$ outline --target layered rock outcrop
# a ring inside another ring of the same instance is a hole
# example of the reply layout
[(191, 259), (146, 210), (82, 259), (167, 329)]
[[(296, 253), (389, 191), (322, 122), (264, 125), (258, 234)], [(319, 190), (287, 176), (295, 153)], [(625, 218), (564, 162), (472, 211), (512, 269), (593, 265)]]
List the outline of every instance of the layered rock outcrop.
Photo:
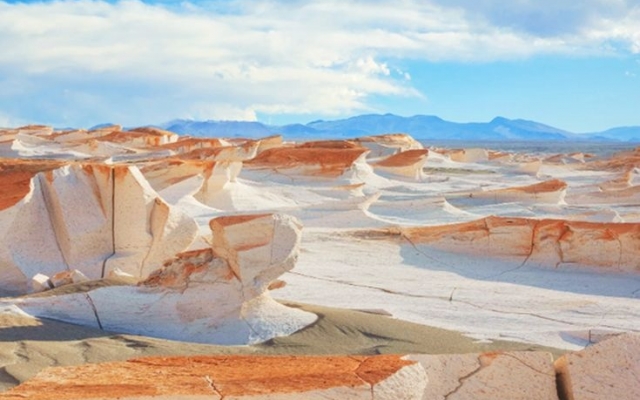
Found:
[(427, 160), (428, 150), (424, 149), (415, 149), (401, 152), (385, 158), (377, 162), (373, 163), (374, 169), (384, 172), (396, 175), (403, 176), (415, 179), (421, 179), (424, 175), (423, 168)]
[(495, 203), (493, 204), (508, 202), (538, 203), (557, 204), (563, 204), (566, 195), (567, 183), (558, 179), (554, 179), (525, 186), (511, 187), (507, 188), (481, 191), (475, 191), (467, 193), (448, 196), (451, 199), (463, 197), (468, 199), (481, 200), (485, 203)]
[(593, 266), (613, 271), (640, 272), (640, 225), (633, 223), (609, 223), (587, 222), (547, 219), (510, 218), (506, 217), (488, 217), (482, 219), (464, 223), (425, 227), (400, 228), (398, 232), (415, 244), (426, 244), (449, 251), (493, 257), (509, 257), (519, 259), (523, 264), (556, 267), (566, 264)]
[(280, 214), (253, 215), (221, 217), (212, 220), (213, 243), (211, 248), (181, 253), (136, 286), (124, 285), (100, 287), (83, 291), (48, 292), (46, 296), (34, 296), (7, 300), (5, 304), (14, 304), (30, 315), (60, 320), (107, 330), (185, 341), (220, 344), (244, 344), (260, 342), (279, 336), (291, 334), (316, 320), (316, 315), (281, 305), (270, 297), (268, 287), (274, 279), (294, 267), (298, 254), (301, 225), (295, 218)]
[(267, 169), (294, 174), (307, 175), (329, 178), (334, 178), (340, 176), (358, 162), (364, 163), (364, 159), (367, 149), (347, 141), (329, 141), (325, 142), (313, 142), (287, 147), (278, 147), (267, 149), (245, 164), (250, 168)]

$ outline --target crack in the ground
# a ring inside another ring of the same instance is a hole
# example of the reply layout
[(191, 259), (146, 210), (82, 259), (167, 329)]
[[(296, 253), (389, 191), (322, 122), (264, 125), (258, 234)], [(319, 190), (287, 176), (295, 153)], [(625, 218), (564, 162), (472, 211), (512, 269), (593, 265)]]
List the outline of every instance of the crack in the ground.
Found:
[(569, 322), (564, 320), (548, 317), (534, 313), (526, 312), (500, 310), (498, 309), (490, 308), (467, 301), (461, 300), (453, 300), (453, 291), (450, 297), (440, 296), (432, 296), (420, 295), (398, 292), (379, 287), (367, 285), (361, 285), (349, 282), (313, 276), (297, 272), (289, 271), (290, 274), (306, 277), (307, 278), (320, 280), (335, 283), (381, 291), (389, 294), (408, 297), (441, 300), (449, 302), (457, 302), (468, 305), (472, 307), (492, 312), (503, 314), (525, 315), (555, 322), (576, 326), (581, 326), (581, 324)]
[(220, 400), (223, 400), (225, 396), (217, 389), (213, 380), (209, 375), (205, 375), (203, 378), (211, 390), (220, 397)]
[(445, 263), (429, 255), (420, 249), (418, 247), (408, 236), (403, 233), (401, 233), (401, 238), (406, 240), (414, 249), (416, 251), (431, 261), (442, 266), (449, 268), (453, 268), (453, 266)]
[(421, 295), (406, 293), (399, 292), (384, 288), (375, 286), (368, 285), (358, 284), (351, 282), (341, 280), (319, 277), (292, 271), (288, 271), (289, 274), (291, 274), (313, 279), (334, 283), (363, 288), (376, 290), (381, 291), (385, 293), (402, 296), (418, 298), (435, 299), (449, 301), (449, 297), (443, 296), (431, 296)]
[(481, 361), (479, 355), (477, 361), (478, 363), (478, 367), (469, 373), (463, 376), (458, 379), (458, 386), (457, 386), (452, 390), (447, 393), (443, 396), (445, 400), (446, 400), (451, 396), (458, 392), (463, 386), (466, 381), (482, 370), (485, 366)]
[(85, 296), (93, 312), (96, 319), (96, 321), (100, 330), (104, 330), (100, 319), (98, 313), (97, 309), (92, 299), (87, 292), (86, 294), (85, 292)]
[(362, 365), (362, 364), (368, 360), (366, 356), (363, 360), (359, 360), (354, 357), (350, 356), (348, 357), (358, 362), (358, 366), (353, 371), (356, 377), (362, 381), (365, 385), (369, 385), (370, 390), (371, 400), (375, 400), (374, 395), (374, 385), (365, 380), (364, 378), (359, 375), (358, 371)]
[(501, 356), (505, 356), (511, 358), (515, 360), (521, 364), (535, 372), (536, 372), (542, 375), (555, 377), (556, 374), (555, 369), (552, 369), (551, 373), (548, 373), (544, 371), (539, 370), (536, 368), (528, 364), (524, 361), (520, 359), (512, 354), (506, 353), (502, 353)]

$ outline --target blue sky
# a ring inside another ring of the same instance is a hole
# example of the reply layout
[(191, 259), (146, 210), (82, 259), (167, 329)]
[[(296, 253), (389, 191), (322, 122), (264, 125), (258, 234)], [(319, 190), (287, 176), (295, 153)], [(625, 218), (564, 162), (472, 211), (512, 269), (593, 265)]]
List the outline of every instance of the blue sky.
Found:
[(574, 132), (593, 132), (616, 126), (640, 125), (640, 0), (510, 0), (395, 0), (344, 1), (330, 0), (133, 1), (0, 1), (0, 127), (39, 122), (60, 127), (87, 127), (104, 122), (140, 125), (164, 122), (175, 118), (253, 120), (276, 124), (346, 117), (363, 113), (428, 114), (459, 122), (487, 121), (496, 116), (531, 119)]

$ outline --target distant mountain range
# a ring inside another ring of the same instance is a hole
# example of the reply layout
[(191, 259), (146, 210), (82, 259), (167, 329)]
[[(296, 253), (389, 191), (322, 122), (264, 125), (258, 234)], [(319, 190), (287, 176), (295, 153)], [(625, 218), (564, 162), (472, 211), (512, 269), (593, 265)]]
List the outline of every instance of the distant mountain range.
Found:
[(398, 132), (407, 133), (417, 139), (439, 140), (526, 141), (611, 141), (640, 142), (640, 126), (613, 128), (605, 131), (579, 134), (570, 132), (537, 122), (519, 119), (514, 120), (498, 117), (487, 123), (459, 123), (447, 121), (435, 116), (420, 115), (405, 117), (389, 114), (367, 114), (344, 119), (327, 121), (319, 120), (303, 124), (294, 124), (279, 126), (268, 125), (258, 122), (232, 121), (206, 121), (176, 120), (160, 125), (163, 128), (181, 134), (204, 137), (249, 137), (254, 138), (280, 134), (288, 138), (345, 138)]

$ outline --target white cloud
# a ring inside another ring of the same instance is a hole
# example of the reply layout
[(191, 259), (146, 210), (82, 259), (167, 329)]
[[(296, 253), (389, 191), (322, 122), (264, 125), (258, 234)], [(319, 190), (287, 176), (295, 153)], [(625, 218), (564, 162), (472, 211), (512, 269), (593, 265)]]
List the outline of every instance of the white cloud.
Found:
[[(415, 0), (377, 1), (316, 1), (238, 0), (221, 3), (155, 5), (132, 1), (108, 2), (87, 0), (8, 4), (0, 0), (0, 74), (4, 92), (0, 94), (0, 107), (10, 114), (60, 124), (73, 124), (110, 120), (127, 124), (157, 122), (175, 117), (255, 119), (256, 113), (343, 115), (369, 109), (369, 99), (376, 96), (423, 96), (413, 87), (409, 71), (393, 73), (404, 60), (483, 62), (551, 54), (640, 53), (640, 9), (636, 2), (592, 0), (580, 4), (567, 0), (558, 0), (542, 7), (535, 1), (500, 2), (492, 0), (421, 1)], [(532, 18), (541, 21), (539, 31), (521, 22)], [(555, 21), (556, 12), (564, 12), (563, 21)]]

